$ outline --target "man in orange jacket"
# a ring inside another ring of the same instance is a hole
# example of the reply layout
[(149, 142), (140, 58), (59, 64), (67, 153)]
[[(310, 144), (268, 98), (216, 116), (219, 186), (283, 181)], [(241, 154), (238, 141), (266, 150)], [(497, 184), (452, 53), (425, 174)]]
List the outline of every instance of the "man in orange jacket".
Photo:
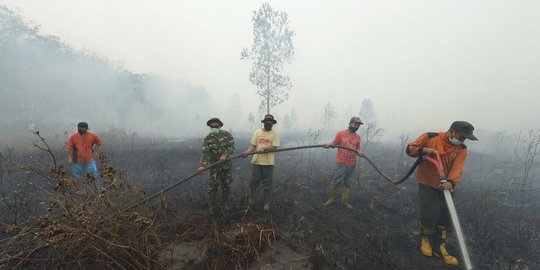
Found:
[(456, 187), (460, 182), (464, 165), (468, 152), (467, 148), (463, 143), (466, 139), (473, 140), (478, 140), (473, 134), (474, 127), (470, 123), (463, 121), (454, 121), (447, 132), (431, 132), (425, 133), (409, 144), (406, 151), (409, 156), (416, 157), (423, 155), (429, 155), (438, 153), (440, 155), (444, 172), (448, 182), (441, 185), (437, 168), (433, 164), (428, 161), (422, 161), (418, 166), (416, 178), (419, 187), (420, 219), (422, 227), (421, 248), (421, 253), (426, 256), (430, 256), (435, 255), (442, 258), (445, 263), (451, 265), (458, 265), (458, 259), (447, 252), (445, 242), (447, 233), (446, 229), (451, 222), (447, 206), (444, 197), (443, 190), (449, 190), (453, 192)]
[(72, 134), (67, 143), (68, 158), (67, 159), (68, 164), (71, 164), (72, 171), (75, 177), (79, 179), (85, 174), (92, 178), (96, 177), (99, 175), (96, 163), (93, 157), (93, 152), (102, 145), (102, 142), (97, 135), (88, 131), (88, 124), (85, 122), (81, 122), (77, 124), (78, 132)]

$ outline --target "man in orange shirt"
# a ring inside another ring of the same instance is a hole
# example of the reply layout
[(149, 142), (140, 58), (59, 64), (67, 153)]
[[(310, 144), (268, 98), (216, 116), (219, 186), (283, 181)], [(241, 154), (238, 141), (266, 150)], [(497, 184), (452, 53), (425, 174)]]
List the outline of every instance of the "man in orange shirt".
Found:
[(97, 135), (88, 131), (88, 124), (85, 122), (81, 122), (77, 124), (78, 132), (72, 134), (67, 143), (68, 158), (67, 159), (68, 164), (71, 164), (72, 171), (75, 177), (79, 179), (85, 174), (90, 177), (93, 178), (99, 175), (96, 163), (93, 157), (93, 152), (102, 145), (102, 142)]
[(349, 201), (351, 189), (350, 186), (350, 180), (353, 175), (357, 160), (357, 155), (361, 156), (364, 154), (360, 151), (361, 137), (356, 132), (363, 123), (359, 117), (352, 117), (350, 120), (348, 129), (338, 132), (332, 142), (324, 145), (325, 148), (333, 147), (337, 145), (354, 149), (354, 152), (346, 149), (338, 149), (336, 159), (337, 166), (334, 173), (328, 193), (328, 200), (323, 204), (326, 208), (335, 201), (338, 185), (343, 185), (343, 203), (346, 208), (350, 209), (354, 209)]
[(454, 121), (447, 132), (429, 132), (422, 135), (408, 145), (406, 151), (409, 156), (416, 157), (423, 155), (429, 155), (438, 153), (440, 155), (444, 172), (448, 182), (441, 184), (438, 171), (434, 164), (427, 161), (422, 161), (419, 165), (417, 171), (416, 179), (419, 186), (420, 220), (422, 226), (421, 249), (421, 253), (425, 256), (432, 256), (434, 252), (436, 256), (441, 257), (446, 264), (453, 265), (458, 265), (458, 259), (447, 252), (445, 243), (447, 232), (446, 228), (451, 224), (450, 218), (446, 202), (444, 198), (443, 190), (448, 190), (453, 191), (460, 182), (464, 165), (468, 152), (467, 148), (463, 143), (466, 139), (473, 140), (478, 140), (473, 134), (474, 127), (470, 123), (463, 121)]

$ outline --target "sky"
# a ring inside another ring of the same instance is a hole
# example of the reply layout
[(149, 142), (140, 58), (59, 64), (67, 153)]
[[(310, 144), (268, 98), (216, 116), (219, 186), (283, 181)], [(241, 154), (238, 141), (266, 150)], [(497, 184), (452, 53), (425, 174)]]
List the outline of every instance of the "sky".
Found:
[[(347, 106), (357, 113), (364, 97), (373, 102), (378, 124), (386, 130), (387, 137), (394, 139), (400, 135), (425, 131), (446, 130), (453, 120), (468, 120), (479, 130), (518, 132), (540, 128), (540, 75), (540, 1), (514, 1), (481, 0), (475, 1), (447, 1), (427, 0), (405, 1), (338, 1), (290, 0), (269, 2), (273, 8), (288, 13), (290, 29), (296, 31), (293, 39), (295, 54), (291, 64), (284, 69), (294, 85), (289, 100), (275, 108), (276, 115), (283, 115), (295, 107), (302, 126), (316, 128), (322, 126), (321, 119), (325, 104), (330, 101), (338, 110), (337, 126), (348, 124)], [(252, 63), (240, 60), (240, 51), (252, 45), (252, 15), (264, 2), (251, 0), (233, 1), (179, 1), (103, 0), (83, 1), (61, 0), (0, 0), (0, 5), (4, 5), (20, 14), (25, 20), (41, 26), (41, 34), (57, 36), (75, 49), (90, 51), (134, 72), (147, 73), (183, 80), (206, 89), (213, 105), (203, 117), (223, 116), (229, 98), (237, 92), (240, 96), (241, 118), (247, 119), (250, 112), (256, 115), (260, 100), (248, 78)], [(236, 119), (223, 119), (225, 123)]]

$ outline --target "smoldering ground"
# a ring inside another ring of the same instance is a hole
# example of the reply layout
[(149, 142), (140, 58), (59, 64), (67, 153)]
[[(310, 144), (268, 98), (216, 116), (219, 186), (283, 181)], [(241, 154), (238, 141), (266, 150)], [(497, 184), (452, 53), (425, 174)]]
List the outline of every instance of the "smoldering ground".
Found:
[[(159, 229), (161, 255), (155, 266), (173, 268), (183, 264), (188, 269), (203, 269), (219, 260), (229, 266), (279, 265), (286, 258), (302, 267), (317, 269), (429, 269), (445, 267), (437, 258), (425, 258), (417, 250), (419, 232), (416, 185), (412, 179), (399, 186), (388, 184), (365, 162), (360, 161), (357, 175), (354, 180), (352, 202), (356, 209), (352, 211), (342, 208), (339, 203), (328, 209), (322, 207), (334, 162), (334, 150), (311, 149), (277, 154), (273, 207), (269, 213), (264, 213), (260, 204), (255, 205), (254, 212), (246, 212), (247, 183), (250, 176), (249, 160), (241, 159), (234, 161), (234, 179), (231, 211), (213, 218), (208, 215), (204, 197), (206, 176), (197, 177), (177, 187), (151, 203), (144, 204), (136, 213), (152, 213), (154, 225)], [(538, 185), (531, 176), (534, 169), (527, 174), (524, 160), (506, 159), (501, 156), (471, 152), (460, 187), (456, 192), (456, 202), (474, 266), (481, 269), (533, 269), (540, 265), (535, 255), (540, 249), (538, 235)], [(194, 172), (198, 164), (200, 140), (194, 139), (178, 142), (123, 136), (119, 134), (104, 134), (104, 140), (110, 143), (102, 149), (109, 164), (117, 168), (119, 175), (143, 192), (140, 199)], [(28, 199), (39, 190), (31, 187), (31, 183), (51, 191), (50, 183), (43, 178), (51, 161), (49, 154), (38, 149), (24, 150), (11, 149), (2, 153), (2, 176), (4, 200), (2, 206), (4, 224), (23, 219), (29, 215), (43, 215), (37, 207), (30, 212), (25, 209), (47, 198)], [(255, 252), (261, 253), (244, 260), (233, 259), (245, 253), (233, 253), (225, 247), (235, 242), (223, 242), (237, 230), (238, 224), (248, 231), (248, 224), (261, 224), (261, 231), (271, 230), (273, 234), (269, 242)], [(411, 165), (413, 159), (404, 157), (402, 148), (375, 143), (365, 152), (390, 175), (399, 175)], [(237, 152), (247, 147), (248, 137), (237, 136)], [(317, 140), (311, 132), (294, 135), (306, 142)], [(54, 153), (63, 153), (62, 142), (50, 141)], [(450, 251), (458, 255), (456, 239), (451, 236), (449, 240)], [(198, 246), (189, 256), (177, 251), (191, 245)], [(286, 136), (282, 139), (292, 145), (301, 145), (300, 141)], [(279, 256), (288, 250), (296, 251), (294, 258)], [(37, 169), (31, 174), (23, 164), (29, 164)], [(8, 232), (2, 243), (7, 244), (11, 238)], [(32, 265), (32, 260), (28, 260), (22, 265)], [(44, 255), (38, 252), (29, 257)]]

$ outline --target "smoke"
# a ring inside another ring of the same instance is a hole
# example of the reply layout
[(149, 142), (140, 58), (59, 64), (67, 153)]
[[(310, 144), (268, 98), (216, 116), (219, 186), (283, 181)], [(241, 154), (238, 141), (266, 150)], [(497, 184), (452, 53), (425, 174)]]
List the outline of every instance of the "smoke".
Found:
[(33, 26), (26, 23), (16, 14), (0, 5), (0, 74), (0, 114), (3, 118), (0, 122), (0, 140), (2, 144), (11, 144), (32, 135), (28, 129), (38, 129), (47, 134), (61, 134), (74, 131), (77, 122), (87, 121), (94, 130), (116, 129), (141, 134), (177, 137), (193, 135), (193, 130), (185, 127), (193, 125), (196, 119), (193, 115), (207, 107), (209, 98), (206, 89), (188, 82), (169, 79), (148, 74), (135, 73), (117, 66), (105, 59), (87, 52), (77, 51), (60, 41), (57, 37), (39, 35), (39, 26)]

